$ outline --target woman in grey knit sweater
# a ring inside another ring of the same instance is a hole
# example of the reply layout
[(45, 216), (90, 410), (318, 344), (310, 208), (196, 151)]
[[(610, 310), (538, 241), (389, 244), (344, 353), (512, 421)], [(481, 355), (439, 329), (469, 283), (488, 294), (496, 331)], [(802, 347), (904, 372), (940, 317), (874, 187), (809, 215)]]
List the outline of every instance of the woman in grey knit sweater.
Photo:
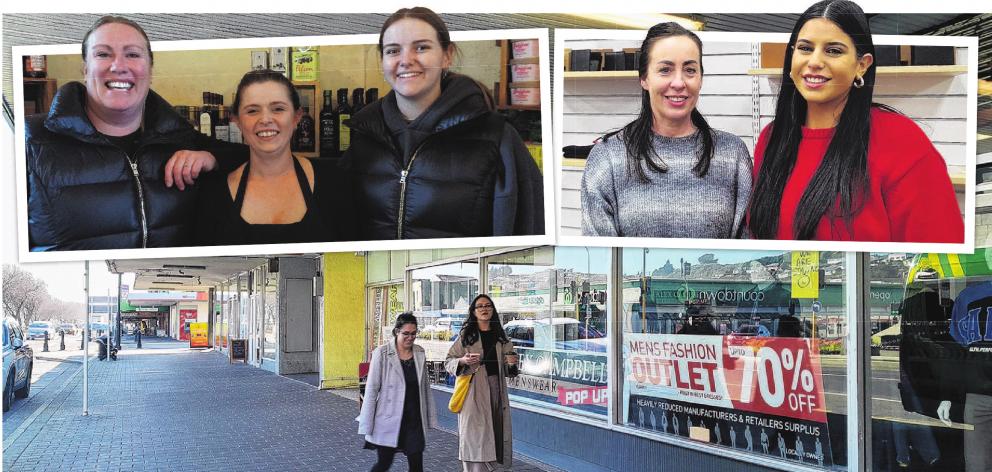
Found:
[(751, 191), (752, 161), (744, 142), (734, 135), (711, 128), (695, 107), (702, 82), (702, 43), (696, 35), (675, 23), (661, 23), (651, 28), (642, 44), (639, 65), (640, 82), (643, 89), (641, 110), (638, 118), (620, 130), (606, 136), (590, 153), (582, 180), (582, 229), (584, 235), (686, 238), (738, 238), (746, 236), (744, 221)]

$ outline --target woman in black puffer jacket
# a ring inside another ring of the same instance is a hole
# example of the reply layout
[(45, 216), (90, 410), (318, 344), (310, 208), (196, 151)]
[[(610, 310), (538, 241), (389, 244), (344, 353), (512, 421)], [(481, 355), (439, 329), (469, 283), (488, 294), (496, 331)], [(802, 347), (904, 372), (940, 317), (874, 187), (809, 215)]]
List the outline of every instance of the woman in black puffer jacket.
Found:
[(195, 193), (166, 187), (177, 176), (179, 188), (189, 184), (199, 173), (216, 167), (215, 153), (225, 161), (243, 162), (247, 156), (247, 148), (212, 140), (199, 133), (162, 98), (150, 90), (152, 55), (147, 36), (139, 25), (122, 17), (101, 17), (83, 39), (84, 83), (70, 82), (60, 88), (47, 115), (31, 116), (26, 122), (26, 153), (28, 188), (28, 226), (30, 251), (57, 250), (110, 249), (180, 246), (187, 245)]
[(419, 7), (397, 11), (382, 26), (379, 42), (384, 77), (393, 90), (382, 99), (364, 108), (350, 119), (351, 145), (345, 156), (346, 164), (357, 178), (360, 230), (363, 239), (406, 239), (508, 235), (544, 235), (543, 186), (541, 173), (518, 134), (494, 109), (491, 97), (479, 83), (468, 77), (447, 72), (456, 49), (441, 18), (429, 9)]

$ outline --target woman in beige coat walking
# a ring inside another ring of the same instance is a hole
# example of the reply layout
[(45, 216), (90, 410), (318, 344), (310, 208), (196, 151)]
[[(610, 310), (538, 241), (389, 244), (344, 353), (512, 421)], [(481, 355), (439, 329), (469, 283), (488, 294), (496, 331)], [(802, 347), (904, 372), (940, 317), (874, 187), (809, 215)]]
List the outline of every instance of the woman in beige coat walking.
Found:
[(389, 470), (397, 450), (406, 454), (410, 472), (423, 472), (423, 452), (426, 444), (427, 428), (435, 425), (436, 417), (425, 366), (425, 352), (423, 348), (414, 344), (418, 330), (416, 317), (410, 312), (399, 314), (393, 331), (394, 340), (375, 349), (372, 354), (365, 397), (358, 420), (359, 424), (358, 433), (366, 436), (365, 448), (377, 450), (377, 461), (370, 471), (376, 472)]
[(492, 299), (488, 295), (480, 294), (472, 302), (466, 322), (459, 333), (458, 340), (450, 347), (446, 360), (446, 370), (453, 375), (463, 375), (475, 373), (462, 409), (458, 416), (459, 456), (465, 472), (482, 472), (491, 471), (501, 466), (508, 467), (512, 464), (512, 433), (509, 404), (505, 377), (515, 377), (518, 372), (518, 357), (504, 331)]

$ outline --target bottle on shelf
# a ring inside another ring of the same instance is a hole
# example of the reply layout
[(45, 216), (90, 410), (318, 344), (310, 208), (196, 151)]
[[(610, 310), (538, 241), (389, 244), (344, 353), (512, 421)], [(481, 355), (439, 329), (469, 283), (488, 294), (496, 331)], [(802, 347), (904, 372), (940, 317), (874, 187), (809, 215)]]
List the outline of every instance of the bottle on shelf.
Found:
[(229, 142), (231, 137), (230, 133), (229, 116), (227, 112), (228, 108), (221, 105), (218, 109), (218, 118), (214, 129), (215, 135), (218, 140), (227, 141)]
[(336, 157), (338, 154), (337, 150), (339, 145), (338, 138), (338, 128), (336, 124), (335, 119), (332, 101), (332, 90), (325, 90), (323, 93), (323, 105), (319, 115), (319, 127), (320, 157)]
[(365, 96), (365, 105), (371, 104), (378, 100), (378, 88), (367, 88)]
[(358, 113), (365, 105), (364, 99), (365, 95), (365, 90), (362, 88), (355, 88), (352, 92), (352, 114)]
[(342, 88), (337, 90), (337, 96), (338, 106), (335, 112), (335, 123), (338, 129), (338, 141), (337, 156), (341, 156), (346, 151), (350, 145), (350, 129), (345, 122), (351, 118), (352, 110), (348, 103), (348, 88)]
[(310, 115), (309, 111), (309, 107), (303, 107), (303, 115), (295, 130), (291, 144), (292, 151), (297, 152), (311, 153), (315, 151), (314, 120)]
[(212, 111), (212, 107), (213, 97), (211, 93), (205, 91), (203, 94), (203, 106), (200, 110), (199, 121), (199, 129), (201, 133), (209, 137), (214, 137), (213, 127), (214, 123)]

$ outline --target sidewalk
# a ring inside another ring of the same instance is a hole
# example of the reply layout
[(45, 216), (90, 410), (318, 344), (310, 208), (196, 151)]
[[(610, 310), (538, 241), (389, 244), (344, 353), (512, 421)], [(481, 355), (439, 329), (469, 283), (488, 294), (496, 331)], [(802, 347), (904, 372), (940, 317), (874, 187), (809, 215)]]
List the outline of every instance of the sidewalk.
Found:
[[(242, 364), (229, 364), (226, 357), (214, 351), (189, 350), (186, 343), (145, 337), (140, 351), (126, 338), (117, 362), (100, 362), (91, 357), (89, 368), (89, 416), (82, 416), (82, 375), (81, 356), (65, 356), (67, 362), (37, 361), (58, 364), (35, 381), (30, 398), (16, 401), (12, 410), (3, 416), (3, 470), (32, 471), (157, 471), (270, 470), (367, 471), (374, 461), (375, 452), (362, 449), (363, 440), (356, 432), (357, 403), (349, 398)], [(432, 429), (425, 454), (426, 471), (459, 471), (456, 435)], [(513, 471), (545, 470), (526, 463), (518, 455)], [(398, 455), (392, 470), (407, 471), (405, 457)]]

